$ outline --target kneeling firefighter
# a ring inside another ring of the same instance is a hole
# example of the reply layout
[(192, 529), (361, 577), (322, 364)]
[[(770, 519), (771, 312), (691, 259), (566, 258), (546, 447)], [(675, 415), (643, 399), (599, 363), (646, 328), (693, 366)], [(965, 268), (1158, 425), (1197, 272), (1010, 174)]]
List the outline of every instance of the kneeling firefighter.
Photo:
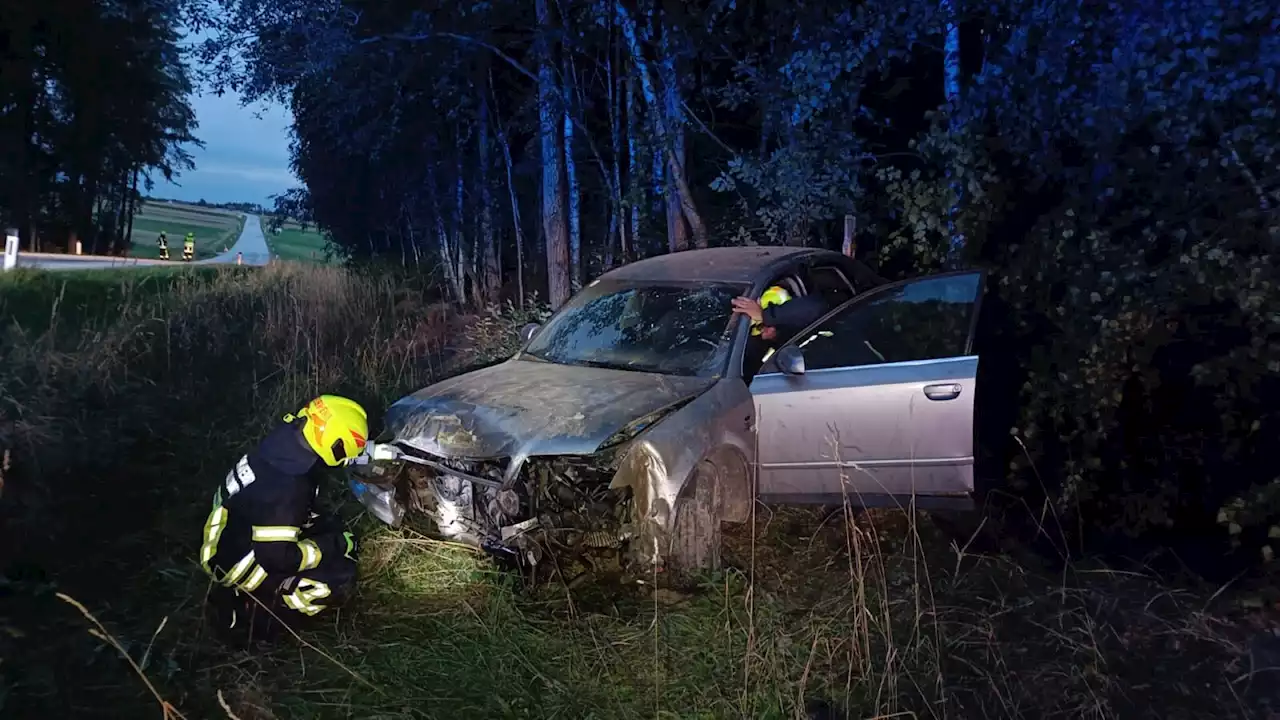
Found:
[(253, 638), (274, 634), (276, 617), (288, 624), (344, 603), (352, 592), (356, 576), (356, 541), (336, 517), (320, 518), (312, 509), (320, 488), (310, 475), (318, 459), (330, 468), (345, 465), (363, 452), (368, 434), (367, 412), (357, 403), (344, 397), (323, 394), (288, 416), (234, 466), (213, 496), (213, 506), (204, 528), (201, 563), (214, 582), (209, 605), (217, 623), (225, 629), (240, 629)]

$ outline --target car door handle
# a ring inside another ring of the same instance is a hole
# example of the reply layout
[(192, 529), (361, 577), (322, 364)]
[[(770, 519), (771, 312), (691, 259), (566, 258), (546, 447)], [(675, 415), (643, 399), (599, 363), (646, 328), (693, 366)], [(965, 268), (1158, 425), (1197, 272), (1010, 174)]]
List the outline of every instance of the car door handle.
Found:
[(961, 384), (935, 384), (931, 385), (926, 385), (923, 389), (924, 393), (929, 400), (939, 401), (952, 400), (960, 395), (962, 388)]

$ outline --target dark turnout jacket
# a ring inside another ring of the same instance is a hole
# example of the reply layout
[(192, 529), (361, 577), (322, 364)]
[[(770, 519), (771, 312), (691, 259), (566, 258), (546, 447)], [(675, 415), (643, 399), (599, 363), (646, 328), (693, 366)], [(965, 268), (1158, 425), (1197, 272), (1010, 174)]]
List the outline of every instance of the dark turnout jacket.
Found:
[(218, 581), (226, 585), (254, 591), (269, 577), (277, 581), (316, 567), (327, 552), (342, 552), (332, 538), (307, 538), (304, 531), (319, 487), (308, 475), (318, 459), (301, 434), (303, 421), (278, 425), (229, 472), (215, 496), (214, 505), (206, 525), (201, 557), (206, 570)]
[(816, 293), (795, 298), (787, 302), (762, 309), (763, 325), (777, 328), (779, 335), (778, 342), (780, 343), (818, 319), (829, 309), (827, 301), (820, 295)]

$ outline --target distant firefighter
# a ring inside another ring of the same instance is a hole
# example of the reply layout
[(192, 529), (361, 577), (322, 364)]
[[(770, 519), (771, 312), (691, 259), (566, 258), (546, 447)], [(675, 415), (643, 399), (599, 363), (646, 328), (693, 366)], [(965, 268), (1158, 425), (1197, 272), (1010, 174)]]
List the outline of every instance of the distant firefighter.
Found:
[(183, 256), (183, 261), (189, 261), (193, 260), (195, 249), (195, 239), (194, 234), (189, 232), (186, 235), (184, 239)]
[(161, 260), (170, 260), (167, 236), (165, 232), (161, 231), (157, 240), (159, 251), (159, 256)]

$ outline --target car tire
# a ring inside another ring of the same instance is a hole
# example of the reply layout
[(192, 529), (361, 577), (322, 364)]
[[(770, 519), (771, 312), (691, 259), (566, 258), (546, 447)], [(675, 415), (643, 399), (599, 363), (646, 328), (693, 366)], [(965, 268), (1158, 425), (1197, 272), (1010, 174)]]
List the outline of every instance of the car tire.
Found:
[(677, 510), (673, 531), (670, 553), (667, 564), (672, 573), (672, 580), (684, 583), (700, 572), (719, 570), (721, 562), (722, 535), (719, 496), (719, 470), (714, 464), (704, 461), (698, 465), (689, 481), (691, 486), (681, 497)]

